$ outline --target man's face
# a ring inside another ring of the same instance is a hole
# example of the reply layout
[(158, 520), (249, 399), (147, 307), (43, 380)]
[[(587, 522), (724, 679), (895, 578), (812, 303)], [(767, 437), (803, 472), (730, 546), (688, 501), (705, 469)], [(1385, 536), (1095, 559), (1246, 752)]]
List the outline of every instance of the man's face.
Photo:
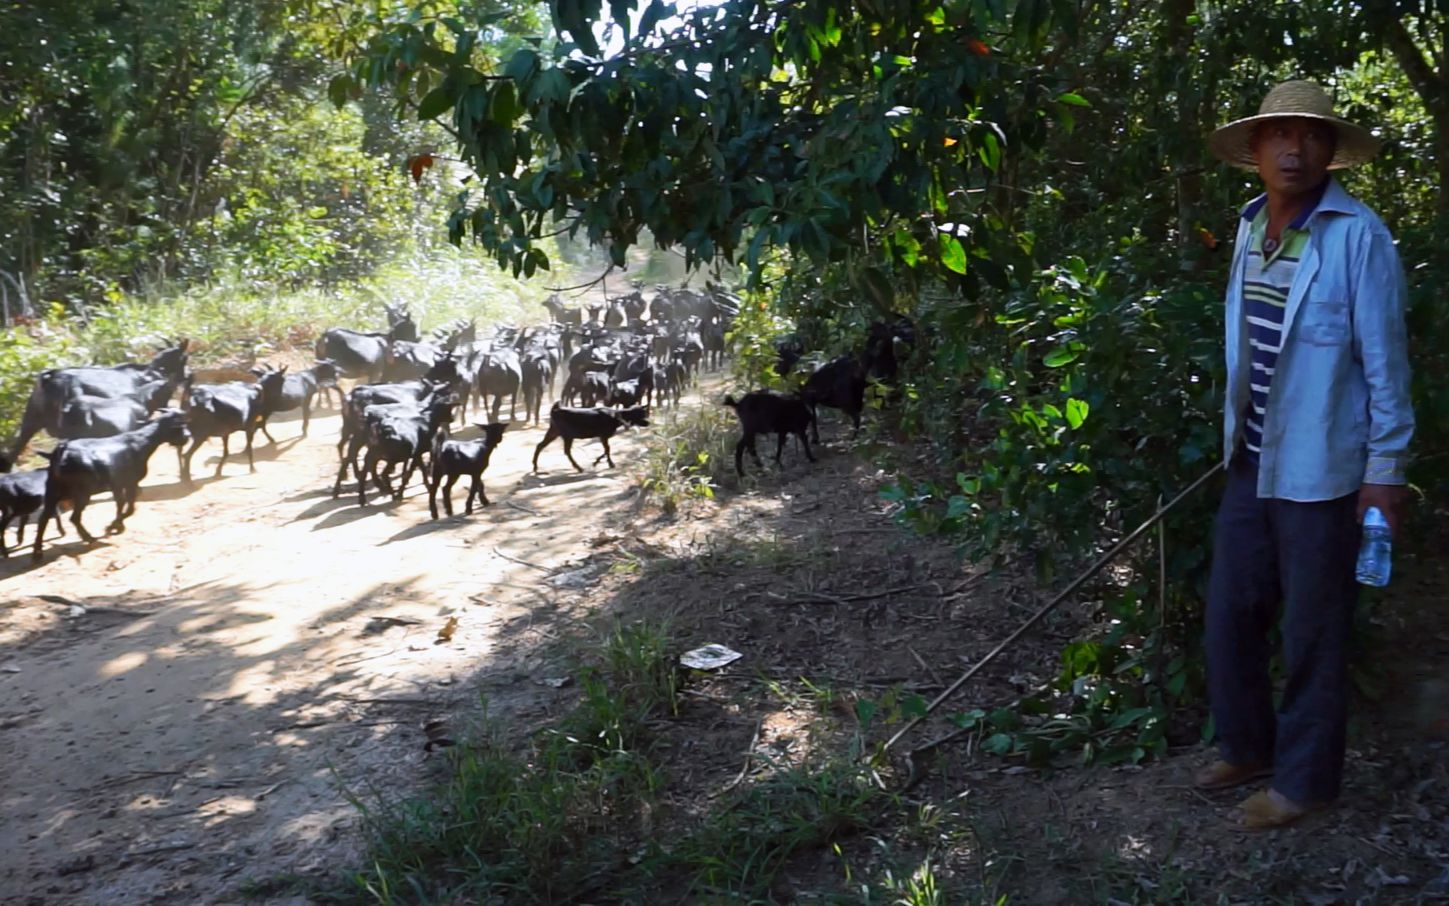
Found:
[(1298, 117), (1285, 117), (1266, 121), (1258, 125), (1253, 134), (1252, 147), (1257, 160), (1260, 177), (1269, 191), (1290, 196), (1299, 195), (1316, 189), (1323, 181), (1335, 151), (1336, 133), (1330, 124), (1310, 118)]

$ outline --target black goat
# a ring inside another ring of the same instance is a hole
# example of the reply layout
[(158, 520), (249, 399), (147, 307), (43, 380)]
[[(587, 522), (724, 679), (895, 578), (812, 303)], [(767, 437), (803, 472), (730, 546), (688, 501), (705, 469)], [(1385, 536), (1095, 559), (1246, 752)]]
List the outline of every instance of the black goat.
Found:
[[(24, 540), (24, 527), (28, 517), (44, 505), (47, 469), (37, 469), (0, 475), (0, 557), (8, 556), (8, 551), (4, 543), (4, 533), (12, 520), (17, 520), (16, 545), (21, 545)], [(55, 522), (60, 534), (64, 535), (63, 525), (57, 512)], [(44, 532), (42, 524), (37, 526), (37, 532)]]
[(610, 453), (609, 439), (624, 426), (648, 426), (649, 407), (643, 406), (614, 410), (603, 408), (568, 408), (555, 404), (550, 411), (550, 425), (542, 441), (537, 445), (532, 463), (534, 472), (538, 472), (538, 457), (542, 450), (556, 438), (562, 438), (566, 456), (577, 471), (584, 471), (571, 455), (573, 440), (596, 438), (600, 440), (604, 451), (594, 462), (594, 467), (602, 460), (607, 460), (609, 467), (614, 467)]
[[(358, 504), (366, 505), (366, 478), (369, 474), (379, 490), (397, 500), (401, 499), (414, 470), (422, 468), (424, 454), (430, 452), (435, 436), (444, 432), (451, 421), (457, 404), (456, 398), (450, 395), (431, 398), (424, 408), (405, 412), (405, 405), (370, 407), (365, 413), (367, 454), (360, 470), (354, 466), (358, 484)], [(392, 468), (399, 463), (405, 464), (396, 490), (389, 485)], [(379, 472), (379, 465), (386, 466)]]
[[(860, 430), (866, 384), (866, 375), (860, 363), (854, 356), (846, 355), (838, 357), (823, 365), (809, 376), (800, 392), (801, 399), (808, 404), (813, 415), (819, 405), (841, 410), (851, 418), (856, 436)], [(812, 417), (812, 431), (815, 442), (819, 443), (818, 422)]]
[(763, 391), (755, 391), (746, 394), (737, 401), (727, 394), (723, 404), (735, 410), (741, 424), (742, 438), (736, 443), (734, 454), (737, 474), (744, 477), (743, 454), (747, 449), (758, 467), (764, 469), (756, 448), (756, 437), (760, 434), (777, 434), (776, 464), (781, 467), (783, 450), (789, 435), (793, 434), (801, 441), (807, 458), (812, 462), (816, 461), (810, 449), (807, 430), (814, 422), (815, 417), (809, 405), (800, 398)]
[(417, 327), (404, 308), (396, 309), (384, 305), (390, 325), (386, 333), (357, 331), (346, 328), (329, 328), (319, 338), (315, 347), (315, 357), (319, 360), (329, 360), (335, 363), (342, 375), (372, 382), (380, 380), (387, 363), (391, 343), (395, 341), (415, 342), (419, 339)]
[(535, 424), (541, 424), (541, 405), (547, 392), (552, 386), (556, 360), (550, 351), (539, 349), (529, 349), (522, 354), (521, 363), (522, 376), (521, 385), (525, 406), (525, 422), (531, 418)]
[(488, 466), (493, 450), (499, 445), (508, 423), (493, 423), (478, 426), (485, 432), (481, 439), (470, 441), (445, 439), (441, 433), (436, 435), (433, 444), (428, 485), (431, 519), (438, 519), (437, 495), (441, 485), (444, 507), (447, 515), (452, 516), (451, 490), (460, 477), (467, 475), (472, 479), (466, 500), (465, 515), (471, 515), (475, 495), (482, 507), (490, 505), (481, 476)]
[[(124, 519), (134, 513), (139, 483), (145, 478), (150, 457), (163, 442), (180, 448), (190, 439), (185, 412), (167, 408), (141, 428), (108, 438), (65, 440), (52, 452), (46, 480), (45, 499), (39, 523), (42, 527), (53, 518), (58, 519), (59, 504), (69, 500), (73, 506), (71, 521), (84, 541), (94, 544), (97, 539), (84, 528), (80, 518), (93, 494), (110, 490), (116, 505), (116, 517), (107, 532), (118, 534), (124, 530)], [(37, 564), (42, 559), (43, 531), (37, 531), (32, 558)]]
[(479, 365), (476, 381), (477, 392), (486, 408), (488, 398), (492, 396), (493, 401), (489, 410), (491, 421), (498, 421), (502, 400), (505, 395), (510, 396), (510, 422), (516, 418), (516, 407), (519, 390), (522, 384), (522, 368), (517, 351), (508, 347), (496, 346), (485, 354)]
[(266, 420), (266, 400), (277, 398), (285, 379), (285, 369), (264, 374), (253, 384), (234, 382), (225, 384), (188, 386), (185, 401), (192, 437), (192, 446), (184, 453), (178, 452), (182, 482), (190, 484), (191, 480), (190, 465), (195, 452), (208, 438), (221, 437), (223, 450), (214, 475), (220, 477), (229, 452), (229, 435), (238, 431), (244, 432), (249, 471), (254, 472), (253, 439), (257, 430)]
[[(278, 385), (268, 385), (274, 388), (270, 395), (264, 394), (260, 429), (271, 443), (276, 442), (267, 429), (267, 422), (272, 414), (302, 409), (302, 437), (307, 436), (310, 419), (310, 411), (313, 399), (320, 389), (330, 387), (335, 389), (339, 374), (336, 364), (328, 360), (320, 360), (310, 368), (298, 372), (285, 374), (284, 380)], [(260, 377), (268, 373), (268, 369), (255, 372)]]

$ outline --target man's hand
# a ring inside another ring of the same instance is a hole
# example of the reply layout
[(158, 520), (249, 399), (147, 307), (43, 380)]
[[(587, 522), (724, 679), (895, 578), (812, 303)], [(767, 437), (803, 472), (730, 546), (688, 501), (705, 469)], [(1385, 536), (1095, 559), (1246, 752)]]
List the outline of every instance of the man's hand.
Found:
[(1383, 514), (1389, 525), (1392, 537), (1397, 540), (1400, 535), (1400, 526), (1408, 500), (1408, 491), (1405, 485), (1363, 484), (1358, 495), (1357, 508), (1357, 519), (1361, 525), (1365, 513), (1371, 507), (1377, 507)]

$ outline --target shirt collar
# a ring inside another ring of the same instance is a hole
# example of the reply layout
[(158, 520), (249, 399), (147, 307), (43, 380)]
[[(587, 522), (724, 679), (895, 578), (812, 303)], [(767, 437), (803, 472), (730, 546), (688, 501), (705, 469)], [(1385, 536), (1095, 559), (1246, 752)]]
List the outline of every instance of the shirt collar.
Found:
[[(1308, 203), (1288, 226), (1289, 229), (1301, 230), (1305, 227), (1311, 216), (1320, 210), (1337, 213), (1349, 213), (1348, 203), (1349, 197), (1335, 179), (1329, 176)], [(1241, 212), (1242, 218), (1251, 223), (1266, 204), (1268, 196), (1264, 193), (1251, 201)]]

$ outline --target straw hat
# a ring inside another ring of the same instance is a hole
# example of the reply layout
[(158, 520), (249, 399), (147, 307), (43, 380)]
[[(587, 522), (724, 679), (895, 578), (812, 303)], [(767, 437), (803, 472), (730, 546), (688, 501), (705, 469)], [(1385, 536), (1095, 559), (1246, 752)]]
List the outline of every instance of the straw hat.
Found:
[(1257, 115), (1240, 119), (1218, 128), (1209, 136), (1208, 145), (1214, 155), (1233, 166), (1256, 171), (1258, 164), (1251, 148), (1252, 132), (1257, 123), (1273, 118), (1300, 117), (1325, 121), (1334, 127), (1337, 137), (1335, 154), (1327, 169), (1339, 169), (1365, 163), (1379, 151), (1380, 141), (1364, 128), (1332, 115), (1332, 98), (1315, 82), (1296, 80), (1282, 83), (1274, 87), (1262, 101)]

